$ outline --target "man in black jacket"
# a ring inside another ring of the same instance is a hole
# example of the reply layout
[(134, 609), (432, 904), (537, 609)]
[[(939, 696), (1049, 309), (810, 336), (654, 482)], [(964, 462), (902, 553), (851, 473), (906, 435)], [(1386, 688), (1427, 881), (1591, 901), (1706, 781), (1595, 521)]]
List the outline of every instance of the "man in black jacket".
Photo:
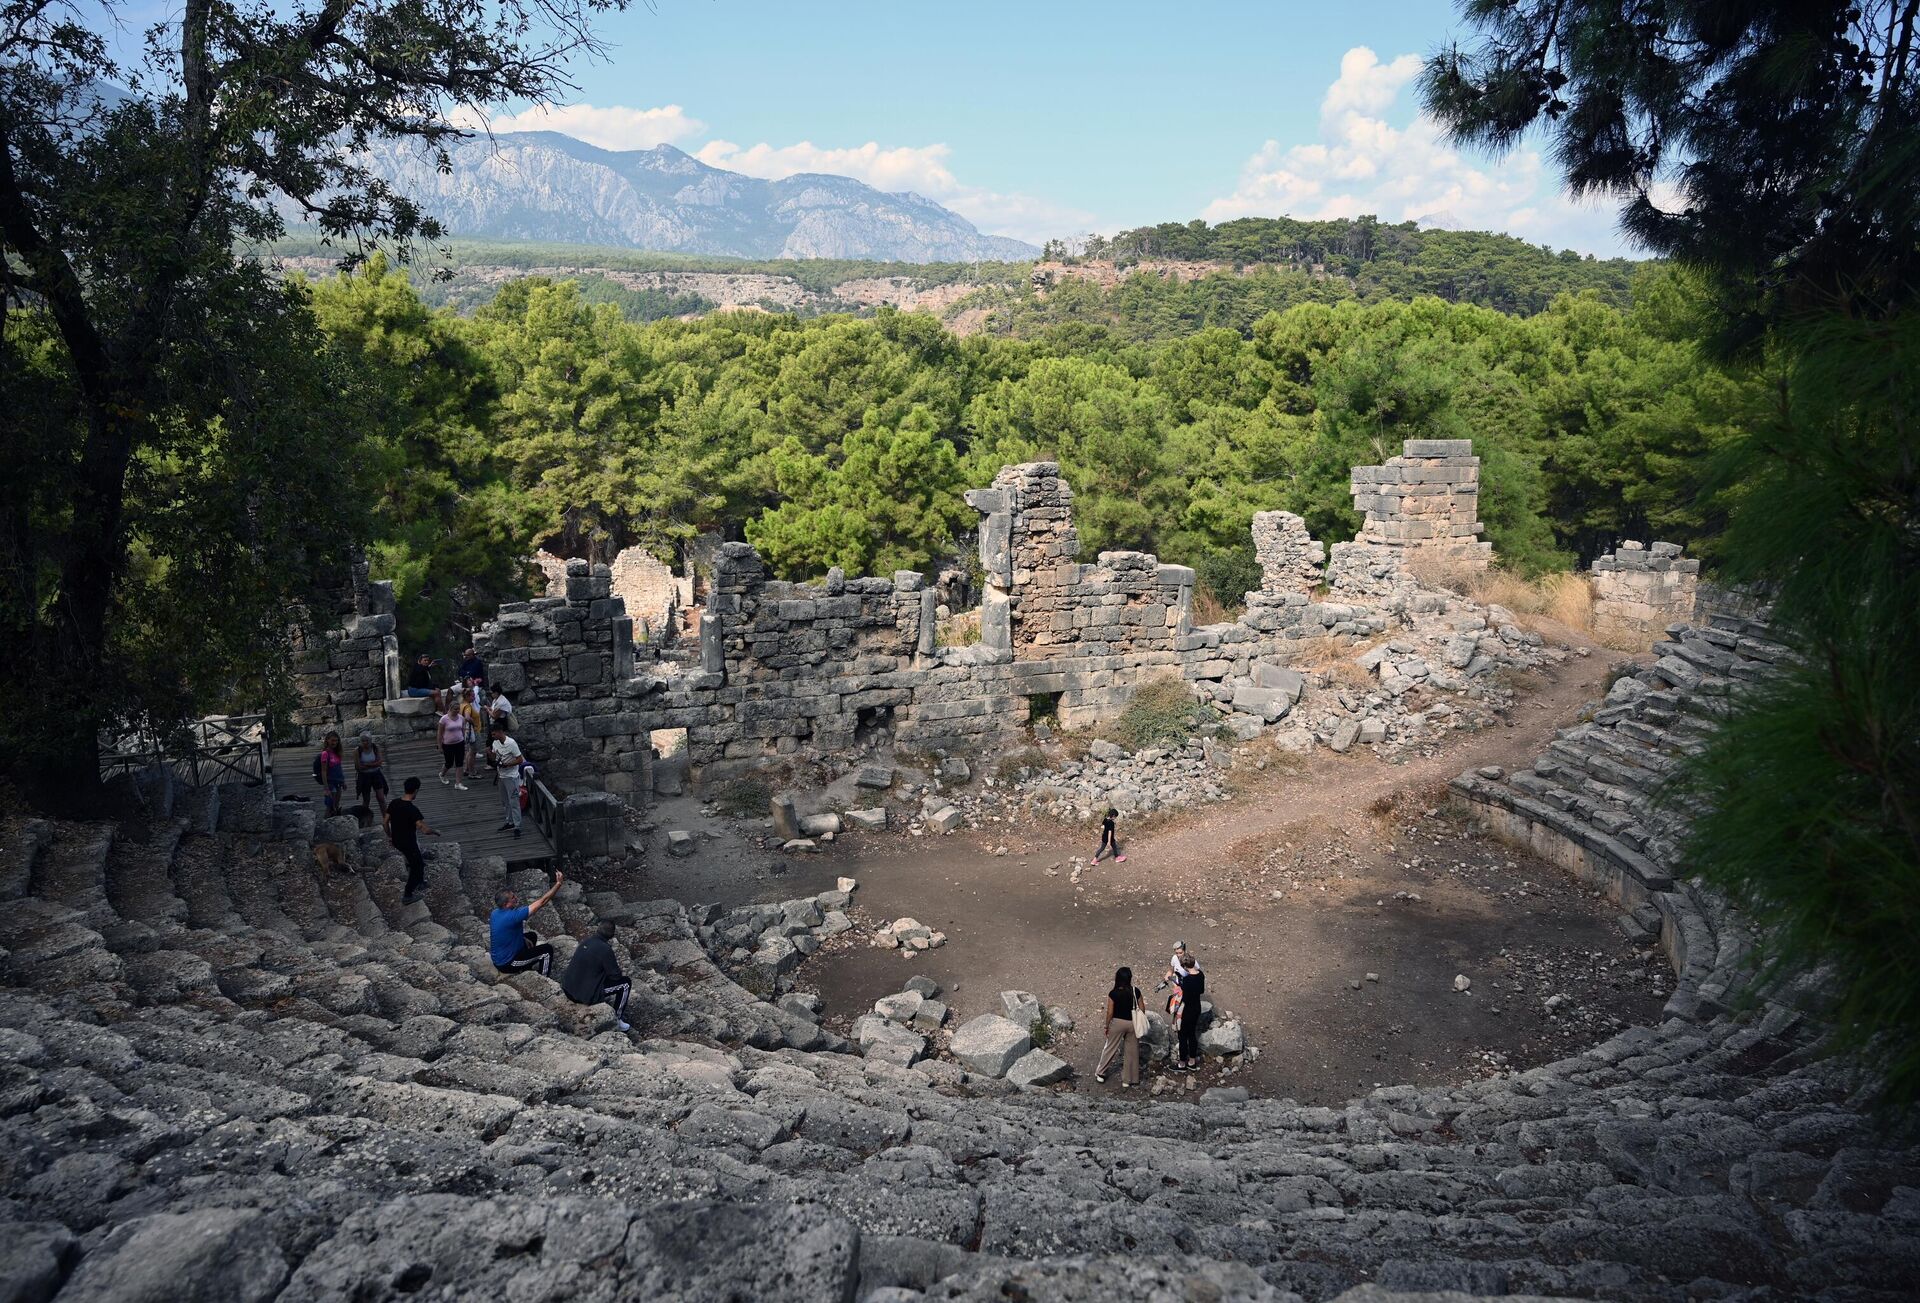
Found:
[(625, 1015), (632, 984), (621, 971), (609, 944), (615, 934), (615, 925), (609, 920), (602, 920), (578, 945), (561, 979), (562, 990), (573, 1002), (589, 1005), (605, 1001), (614, 1007), (618, 1028), (623, 1031), (631, 1030)]

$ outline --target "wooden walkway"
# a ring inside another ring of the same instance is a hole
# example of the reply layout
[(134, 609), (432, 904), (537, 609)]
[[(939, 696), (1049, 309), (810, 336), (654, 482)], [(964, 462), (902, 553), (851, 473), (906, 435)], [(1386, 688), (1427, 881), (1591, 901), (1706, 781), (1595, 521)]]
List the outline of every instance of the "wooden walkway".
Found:
[[(413, 739), (382, 741), (391, 799), (399, 799), (406, 777), (419, 777), (422, 784), (417, 800), (429, 826), (440, 832), (439, 842), (459, 842), (466, 860), (497, 855), (511, 865), (551, 861), (556, 852), (529, 812), (523, 813), (521, 837), (498, 831), (505, 818), (504, 797), (491, 768), (483, 763), (465, 791), (439, 784), (442, 754), (429, 735)], [(316, 792), (311, 775), (311, 753), (318, 748), (306, 748), (297, 763), (290, 754), (284, 763), (276, 763), (276, 796), (297, 795), (313, 798)], [(355, 800), (352, 760), (353, 741), (348, 739), (346, 802)], [(427, 838), (422, 843), (430, 851), (435, 839)]]

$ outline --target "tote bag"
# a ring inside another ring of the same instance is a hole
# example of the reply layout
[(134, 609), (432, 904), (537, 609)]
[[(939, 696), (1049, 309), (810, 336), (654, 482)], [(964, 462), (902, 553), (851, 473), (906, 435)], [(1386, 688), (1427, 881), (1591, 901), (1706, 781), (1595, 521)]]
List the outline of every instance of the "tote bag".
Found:
[(1149, 1021), (1143, 1006), (1143, 999), (1136, 987), (1134, 1005), (1131, 1018), (1133, 1031), (1137, 1038), (1143, 1040), (1147, 1037), (1149, 1030)]

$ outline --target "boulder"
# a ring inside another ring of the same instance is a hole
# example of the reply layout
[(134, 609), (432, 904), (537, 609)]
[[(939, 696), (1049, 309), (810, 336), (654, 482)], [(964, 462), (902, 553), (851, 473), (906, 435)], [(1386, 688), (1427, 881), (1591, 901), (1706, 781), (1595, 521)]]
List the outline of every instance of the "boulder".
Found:
[(848, 810), (844, 818), (844, 823), (854, 829), (865, 830), (883, 830), (888, 826), (889, 816), (887, 808), (877, 806), (872, 808)]
[(855, 777), (855, 782), (858, 787), (873, 790), (887, 790), (892, 786), (895, 779), (895, 771), (893, 767), (884, 765), (865, 765), (858, 770)]
[(1267, 723), (1276, 722), (1287, 714), (1293, 703), (1286, 693), (1278, 690), (1246, 685), (1234, 689), (1231, 704), (1236, 712), (1258, 716)]
[(930, 999), (939, 995), (941, 991), (940, 985), (932, 979), (923, 975), (914, 975), (905, 983), (903, 989), (915, 991), (924, 997)]
[(1039, 1087), (1053, 1084), (1067, 1079), (1071, 1074), (1072, 1070), (1069, 1064), (1044, 1050), (1032, 1049), (1017, 1060), (1007, 1072), (1008, 1081), (1019, 1087)]
[(697, 844), (694, 833), (683, 830), (670, 830), (666, 836), (668, 854), (677, 858), (689, 857), (694, 853)]
[(1105, 739), (1094, 739), (1088, 749), (1088, 756), (1097, 762), (1108, 763), (1122, 759), (1128, 754), (1126, 750), (1117, 744)]
[(924, 997), (912, 990), (876, 999), (873, 1008), (874, 1014), (897, 1024), (905, 1024), (911, 1022), (924, 1001)]
[(1007, 1019), (1022, 1028), (1029, 1028), (1041, 1015), (1042, 1007), (1037, 997), (1028, 991), (1009, 990), (999, 993)]
[(839, 813), (825, 812), (817, 814), (803, 816), (800, 821), (801, 832), (804, 836), (817, 837), (827, 834), (837, 834), (843, 829), (843, 822)]
[(1387, 734), (1387, 726), (1384, 720), (1370, 718), (1360, 722), (1357, 739), (1361, 744), (1377, 744), (1385, 741)]
[(923, 999), (913, 1016), (912, 1025), (918, 1030), (930, 1033), (938, 1030), (945, 1022), (949, 1008), (942, 1002), (936, 999)]
[(954, 1058), (970, 1071), (988, 1077), (1003, 1077), (1016, 1062), (1033, 1048), (1027, 1030), (1000, 1016), (988, 1014), (976, 1017), (959, 1028), (953, 1035), (949, 1048)]
[(1236, 1022), (1220, 1022), (1200, 1034), (1200, 1048), (1205, 1057), (1223, 1057), (1241, 1053), (1245, 1047), (1245, 1039), (1241, 1025)]
[(1341, 722), (1334, 730), (1329, 741), (1330, 748), (1337, 753), (1346, 753), (1352, 746), (1360, 734), (1360, 722), (1350, 719)]
[(1292, 669), (1263, 662), (1256, 662), (1252, 667), (1253, 682), (1258, 688), (1274, 690), (1283, 693), (1291, 704), (1297, 704), (1303, 694), (1305, 685), (1304, 676)]
[(183, 1213), (158, 1213), (125, 1221), (108, 1232), (84, 1259), (60, 1293), (63, 1298), (116, 1303), (164, 1303), (190, 1295), (249, 1303), (273, 1299), (287, 1280), (290, 1269), (273, 1237), (265, 1231), (266, 1215), (253, 1210), (212, 1208)]
[(944, 781), (963, 784), (971, 780), (972, 774), (971, 767), (963, 758), (950, 756), (940, 760), (936, 768), (936, 775)]

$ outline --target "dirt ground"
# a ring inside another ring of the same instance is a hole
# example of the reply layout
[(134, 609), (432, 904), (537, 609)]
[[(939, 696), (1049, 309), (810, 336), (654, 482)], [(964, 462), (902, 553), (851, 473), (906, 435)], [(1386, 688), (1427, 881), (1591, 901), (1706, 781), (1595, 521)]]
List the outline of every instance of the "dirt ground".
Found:
[[(841, 875), (858, 878), (854, 916), (863, 929), (827, 947), (798, 970), (799, 986), (822, 994), (830, 1023), (844, 1026), (917, 972), (940, 982), (957, 1022), (1000, 1009), (999, 991), (1023, 988), (1070, 1012), (1079, 1028), (1050, 1048), (1076, 1066), (1078, 1090), (1113, 1090), (1092, 1083), (1102, 999), (1121, 963), (1151, 992), (1179, 939), (1199, 954), (1216, 1008), (1241, 1020), (1258, 1055), (1227, 1078), (1261, 1093), (1332, 1104), (1379, 1084), (1451, 1082), (1546, 1062), (1656, 1014), (1672, 983), (1664, 961), (1628, 943), (1614, 924), (1617, 911), (1552, 866), (1479, 836), (1444, 809), (1445, 780), (1470, 765), (1523, 765), (1603, 687), (1610, 658), (1598, 652), (1526, 681), (1505, 728), (1469, 735), (1434, 755), (1391, 766), (1368, 754), (1331, 755), (1257, 772), (1237, 764), (1233, 799), (1120, 833), (1127, 861), (1091, 866), (1089, 829), (1010, 821), (944, 837), (857, 833), (804, 858), (765, 848), (766, 823), (706, 816), (694, 797), (661, 802), (647, 814), (655, 829), (698, 827), (703, 849), (686, 861), (653, 856), (637, 890), (725, 904), (786, 899), (826, 889)], [(915, 956), (869, 947), (863, 932), (905, 914), (948, 934), (944, 948)], [(1165, 1076), (1163, 1089), (1194, 1090), (1221, 1083), (1219, 1062), (1194, 1078)]]

